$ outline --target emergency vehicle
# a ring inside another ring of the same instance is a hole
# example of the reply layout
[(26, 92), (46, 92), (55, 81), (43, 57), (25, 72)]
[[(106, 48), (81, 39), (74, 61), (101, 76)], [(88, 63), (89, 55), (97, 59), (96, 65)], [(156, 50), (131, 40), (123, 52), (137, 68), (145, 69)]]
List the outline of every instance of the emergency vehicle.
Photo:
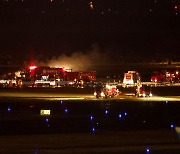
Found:
[(151, 88), (150, 86), (146, 85), (140, 85), (136, 87), (136, 91), (135, 95), (138, 97), (152, 97)]
[(141, 79), (139, 73), (136, 71), (129, 71), (126, 73), (124, 73), (123, 85), (126, 86), (133, 86), (137, 85), (141, 83)]
[(167, 82), (172, 83), (176, 83), (180, 82), (180, 75), (179, 71), (159, 71), (161, 72), (155, 71), (151, 77), (151, 82), (160, 83)]
[(107, 85), (103, 86), (96, 87), (96, 91), (94, 92), (94, 96), (96, 96), (96, 98), (107, 98), (112, 97), (110, 98), (117, 97), (119, 94), (119, 90), (118, 90), (116, 85), (105, 84)]

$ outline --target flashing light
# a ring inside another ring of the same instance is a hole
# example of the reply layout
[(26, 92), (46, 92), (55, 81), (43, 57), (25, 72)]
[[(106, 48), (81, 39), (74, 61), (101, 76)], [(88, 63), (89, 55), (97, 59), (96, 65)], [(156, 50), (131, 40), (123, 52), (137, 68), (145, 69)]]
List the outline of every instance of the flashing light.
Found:
[(36, 69), (38, 67), (36, 66), (30, 66), (29, 69), (32, 70)]
[(107, 84), (106, 83), (106, 88), (109, 89), (111, 88), (111, 86)]
[(102, 91), (101, 93), (101, 97), (104, 97), (105, 95)]

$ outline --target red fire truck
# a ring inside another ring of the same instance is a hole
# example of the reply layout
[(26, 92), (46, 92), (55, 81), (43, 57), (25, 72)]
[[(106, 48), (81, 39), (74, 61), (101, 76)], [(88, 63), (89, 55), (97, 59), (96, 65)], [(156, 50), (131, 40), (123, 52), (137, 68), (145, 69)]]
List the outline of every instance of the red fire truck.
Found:
[(160, 83), (165, 82), (176, 83), (180, 82), (180, 75), (179, 71), (160, 71), (162, 72), (155, 71), (151, 77), (151, 82)]
[(105, 86), (97, 87), (96, 86), (96, 91), (94, 92), (94, 96), (96, 96), (96, 98), (105, 98), (112, 97), (110, 98), (117, 97), (119, 94), (119, 90), (118, 90), (116, 85), (114, 85), (106, 84)]
[(95, 71), (83, 72), (76, 72), (68, 71), (63, 68), (59, 68), (43, 67), (31, 66), (29, 67), (30, 77), (34, 79), (39, 79), (39, 80), (43, 78), (43, 77), (47, 79), (45, 80), (51, 80), (52, 78), (56, 79), (60, 79), (64, 81), (75, 81), (80, 82), (78, 81), (88, 82), (95, 81), (96, 79), (96, 73)]

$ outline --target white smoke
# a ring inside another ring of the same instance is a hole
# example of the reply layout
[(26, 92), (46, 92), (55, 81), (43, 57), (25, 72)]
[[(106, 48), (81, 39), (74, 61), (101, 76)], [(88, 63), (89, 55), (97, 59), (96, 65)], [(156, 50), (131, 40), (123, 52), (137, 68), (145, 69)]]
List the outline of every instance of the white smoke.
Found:
[(89, 50), (84, 53), (80, 51), (72, 53), (70, 56), (64, 54), (58, 57), (53, 58), (46, 62), (46, 64), (42, 62), (37, 63), (42, 66), (43, 65), (45, 65), (51, 67), (56, 67), (68, 69), (72, 69), (74, 71), (86, 71), (90, 69), (95, 68), (95, 65), (100, 65), (104, 64), (107, 60), (106, 55), (105, 53), (101, 53), (97, 45), (93, 45), (90, 50)]

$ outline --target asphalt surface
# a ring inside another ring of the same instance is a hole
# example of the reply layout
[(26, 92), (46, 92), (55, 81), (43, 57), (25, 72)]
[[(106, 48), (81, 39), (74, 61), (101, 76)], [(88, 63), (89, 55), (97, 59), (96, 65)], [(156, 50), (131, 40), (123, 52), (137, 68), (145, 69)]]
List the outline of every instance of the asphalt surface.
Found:
[[(145, 153), (143, 154), (150, 153), (180, 153), (180, 143), (175, 133), (175, 132), (164, 130), (159, 131), (140, 131), (132, 132), (134, 131), (114, 132), (103, 132), (95, 134), (56, 134), (40, 135), (36, 135), (6, 136), (1, 136), (0, 141), (0, 153), (34, 153), (32, 154), (46, 153), (50, 154), (51, 153)], [(146, 152), (148, 148), (150, 152)]]
[[(128, 129), (124, 129), (116, 131), (112, 131), (113, 128), (94, 132), (75, 132), (67, 133), (69, 132), (54, 134), (56, 133), (42, 133), (25, 135), (27, 134), (1, 134), (0, 139), (0, 153), (29, 153), (38, 154), (43, 153), (47, 154), (54, 153), (121, 153), (135, 153), (139, 154), (154, 153), (163, 153), (175, 154), (180, 153), (180, 141), (174, 129), (147, 129), (135, 130), (127, 128)], [(32, 103), (36, 101), (45, 101), (52, 102), (58, 100), (68, 100), (65, 105), (69, 105), (72, 99), (74, 103), (68, 106), (75, 110), (75, 105), (81, 108), (80, 102), (98, 102), (102, 99), (104, 104), (99, 104), (99, 108), (103, 105), (109, 105), (104, 102), (114, 100), (117, 102), (122, 102), (118, 109), (123, 110), (123, 103), (127, 104), (128, 108), (135, 108), (131, 111), (137, 110), (131, 102), (146, 102), (145, 107), (143, 106), (139, 109), (148, 108), (148, 114), (151, 110), (158, 114), (157, 110), (162, 108), (154, 106), (148, 107), (148, 101), (155, 103), (160, 102), (163, 110), (161, 111), (171, 111), (174, 107), (175, 104), (179, 104), (180, 100), (180, 95), (172, 96), (174, 95), (155, 95), (152, 97), (139, 98), (132, 95), (121, 95), (115, 98), (101, 99), (96, 99), (93, 95), (93, 90), (81, 89), (72, 90), (62, 89), (57, 90), (53, 89), (5, 89), (0, 89), (0, 102), (11, 102), (12, 109), (14, 102), (23, 105), (27, 100), (29, 108), (33, 107)], [(18, 133), (20, 130), (18, 124), (20, 120), (23, 121), (23, 120), (31, 122), (35, 118), (39, 118), (41, 117), (26, 115), (29, 114), (31, 109), (25, 111), (23, 106), (15, 112), (10, 113), (6, 113), (1, 105), (1, 116), (5, 115), (8, 117), (1, 117), (0, 124), (0, 131), (2, 124), (7, 125), (11, 122), (15, 127), (9, 128), (9, 130), (17, 128)], [(58, 116), (60, 113), (60, 120), (64, 120), (69, 121), (73, 117), (76, 121), (80, 110), (83, 114), (85, 113), (78, 108), (77, 112), (73, 115), (69, 115), (69, 119), (62, 113), (57, 112)], [(166, 105), (163, 105), (162, 102), (170, 102), (176, 102), (170, 105), (171, 108), (165, 108)], [(87, 105), (90, 103), (83, 104), (83, 107), (87, 106), (86, 109), (89, 110)], [(174, 110), (172, 113), (162, 113), (173, 115)], [(43, 124), (43, 129), (48, 130)], [(70, 126), (75, 123), (71, 121)], [(2, 122), (7, 120), (7, 124)], [(38, 107), (40, 106), (35, 104), (33, 105)], [(146, 113), (146, 109), (144, 109), (144, 114)], [(61, 108), (64, 109), (63, 103)], [(31, 124), (35, 124), (34, 120)], [(108, 120), (104, 117), (101, 118)], [(26, 129), (25, 125), (22, 126)], [(76, 101), (76, 100), (83, 100), (81, 101)], [(21, 115), (20, 112), (24, 112)], [(104, 121), (107, 122), (112, 122), (108, 121)], [(106, 123), (110, 127), (108, 123)]]

